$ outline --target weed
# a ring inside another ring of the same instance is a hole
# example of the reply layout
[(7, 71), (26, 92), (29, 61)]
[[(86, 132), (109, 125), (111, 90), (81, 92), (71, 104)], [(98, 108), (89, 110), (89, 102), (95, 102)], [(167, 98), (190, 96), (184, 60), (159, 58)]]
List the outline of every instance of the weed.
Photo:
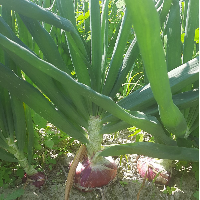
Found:
[(16, 199), (24, 194), (24, 189), (21, 188), (19, 189), (14, 190), (11, 194), (4, 194), (6, 193), (0, 194), (0, 200), (11, 200)]
[(119, 181), (120, 184), (124, 187), (126, 185), (128, 185), (128, 182), (126, 181)]
[(172, 192), (176, 190), (176, 188), (175, 187), (171, 187), (167, 186), (165, 190), (164, 189), (163, 193), (166, 194), (172, 195)]

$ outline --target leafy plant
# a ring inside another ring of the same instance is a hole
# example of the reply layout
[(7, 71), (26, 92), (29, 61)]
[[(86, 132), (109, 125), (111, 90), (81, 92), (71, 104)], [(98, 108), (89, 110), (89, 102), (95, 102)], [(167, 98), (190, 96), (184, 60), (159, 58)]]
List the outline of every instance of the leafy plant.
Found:
[(164, 189), (163, 193), (166, 194), (172, 195), (172, 192), (176, 190), (176, 188), (167, 186), (165, 190)]
[[(15, 96), (11, 95), (8, 91), (1, 87), (0, 97), (1, 115), (1, 131), (0, 135), (1, 139), (0, 158), (7, 161), (12, 162), (18, 162), (24, 170), (28, 176), (32, 177), (38, 174), (37, 170), (36, 170), (32, 164), (33, 156), (33, 147), (34, 133), (32, 121), (30, 112), (30, 108), (17, 99)], [(16, 71), (16, 66), (12, 65), (12, 61), (8, 58), (6, 58), (6, 63), (10, 63), (10, 67), (14, 67)], [(2, 176), (6, 183), (9, 177), (9, 173), (8, 172)], [(1, 172), (3, 172), (3, 168), (1, 168)], [(37, 182), (37, 180), (34, 181)]]
[(199, 191), (196, 191), (193, 196), (197, 199), (199, 199)]
[(4, 194), (4, 193), (0, 195), (0, 200), (11, 200), (16, 199), (24, 194), (24, 189), (20, 188), (22, 189), (18, 189), (13, 192), (10, 194)]
[(123, 187), (129, 183), (126, 181), (119, 181), (120, 183)]
[(57, 158), (60, 156), (64, 155), (69, 152), (74, 151), (81, 145), (76, 142), (75, 142), (73, 138), (71, 138), (65, 133), (59, 130), (51, 124), (48, 123), (46, 127), (39, 129), (36, 130), (35, 134), (37, 134), (37, 138), (34, 147), (35, 151), (34, 158), (34, 165), (39, 165), (43, 167), (41, 168), (47, 169), (45, 168), (52, 170), (53, 166), (57, 163)]
[[(17, 14), (24, 24), (38, 46), (38, 51), (33, 51), (17, 37), (3, 17), (0, 18), (0, 48), (19, 68), (25, 74), (25, 78), (15, 71), (1, 57), (0, 70), (0, 85), (16, 98), (25, 103), (37, 113), (63, 131), (86, 145), (88, 156), (82, 163), (83, 170), (78, 172), (76, 177), (80, 188), (102, 186), (101, 182), (96, 182), (102, 174), (108, 178), (103, 184), (107, 184), (116, 174), (116, 168), (113, 162), (104, 158), (104, 156), (135, 153), (164, 159), (198, 161), (198, 145), (181, 146), (180, 141), (188, 139), (192, 140), (197, 138), (198, 120), (198, 72), (198, 57), (192, 53), (195, 47), (194, 37), (195, 31), (198, 26), (196, 17), (198, 13), (198, 2), (189, 0), (187, 6), (188, 14), (184, 14), (184, 20), (181, 27), (185, 30), (184, 44), (181, 43), (180, 9), (177, 1), (159, 1), (155, 6), (156, 2), (146, 0), (142, 1), (130, 0), (125, 1), (127, 7), (116, 31), (116, 40), (109, 40), (109, 22), (108, 15), (109, 1), (105, 0), (99, 5), (99, 0), (89, 0), (90, 28), (91, 40), (81, 36), (78, 31), (74, 10), (77, 10), (77, 5), (71, 0), (57, 0), (56, 5), (58, 10), (57, 14), (30, 1), (20, 0), (0, 0), (3, 10)], [(102, 141), (104, 133), (110, 133), (134, 126), (147, 132), (154, 137), (155, 143), (139, 142), (128, 144), (111, 146), (102, 151)], [(145, 75), (150, 83), (135, 91), (126, 95), (122, 100), (118, 100), (117, 94), (126, 80), (127, 74), (131, 73), (134, 64), (140, 53), (145, 67)], [(65, 49), (69, 48), (70, 63), (61, 56), (62, 48), (56, 46), (55, 39), (49, 31), (49, 25), (63, 34), (63, 41), (66, 37), (66, 42), (62, 44)], [(161, 37), (167, 35), (167, 47), (164, 52)], [(134, 35), (127, 50), (127, 44), (133, 24)], [(109, 61), (109, 43), (116, 41)], [(1, 133), (1, 146), (6, 145), (6, 137)], [(88, 11), (88, 5), (85, 1), (85, 6), (84, 16)], [(88, 24), (85, 23), (85, 30), (88, 30)], [(177, 20), (172, 20), (175, 14)], [(73, 63), (73, 75), (71, 63)], [(84, 175), (82, 180), (80, 173)], [(89, 183), (85, 179), (93, 181)], [(100, 15), (100, 5), (102, 9)]]
[(9, 162), (2, 160), (0, 163), (0, 187), (4, 188), (5, 189), (9, 187), (13, 187), (21, 183), (21, 180), (24, 176), (24, 171), (23, 169), (18, 163), (14, 162)]

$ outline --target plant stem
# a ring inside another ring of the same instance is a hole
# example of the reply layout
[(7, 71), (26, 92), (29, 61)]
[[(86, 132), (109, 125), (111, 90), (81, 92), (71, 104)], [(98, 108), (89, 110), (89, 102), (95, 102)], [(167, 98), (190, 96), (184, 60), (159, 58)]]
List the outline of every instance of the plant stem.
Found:
[(27, 174), (28, 175), (32, 175), (37, 173), (37, 169), (36, 171), (33, 166), (29, 164), (27, 159), (22, 151), (19, 151), (19, 150), (16, 144), (11, 138), (7, 138), (7, 142), (9, 146), (9, 147), (8, 151), (14, 155), (17, 159), (19, 163), (25, 171)]
[(87, 149), (89, 158), (92, 158), (97, 152), (101, 150), (101, 146), (103, 139), (103, 137), (100, 133), (99, 135), (100, 131), (102, 124), (101, 126), (101, 121), (99, 117), (97, 116), (90, 116), (90, 117), (88, 121), (88, 129), (89, 143), (87, 145)]

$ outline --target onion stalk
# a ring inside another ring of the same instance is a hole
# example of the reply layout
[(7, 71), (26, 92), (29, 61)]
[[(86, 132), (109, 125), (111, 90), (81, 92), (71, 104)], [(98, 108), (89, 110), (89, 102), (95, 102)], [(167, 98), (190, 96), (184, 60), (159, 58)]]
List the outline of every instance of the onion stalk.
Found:
[(88, 121), (88, 137), (89, 141), (87, 145), (86, 144), (88, 155), (87, 157), (84, 157), (83, 161), (79, 163), (76, 169), (75, 178), (75, 186), (79, 189), (85, 191), (89, 191), (97, 187), (101, 187), (108, 184), (109, 183), (116, 177), (117, 171), (117, 167), (112, 157), (103, 157), (98, 155), (101, 151), (101, 145), (103, 138), (102, 134), (99, 134), (102, 126), (101, 123), (100, 117), (96, 116), (91, 116), (89, 120)]
[(26, 156), (24, 155), (23, 151), (19, 151), (19, 150), (16, 144), (11, 138), (7, 138), (7, 143), (9, 147), (8, 151), (14, 155), (18, 161), (18, 162), (24, 170), (26, 172), (22, 180), (24, 183), (27, 179), (31, 180), (30, 182), (37, 187), (41, 187), (45, 182), (45, 176), (43, 172), (39, 172), (32, 166), (34, 165), (29, 164), (29, 163)]

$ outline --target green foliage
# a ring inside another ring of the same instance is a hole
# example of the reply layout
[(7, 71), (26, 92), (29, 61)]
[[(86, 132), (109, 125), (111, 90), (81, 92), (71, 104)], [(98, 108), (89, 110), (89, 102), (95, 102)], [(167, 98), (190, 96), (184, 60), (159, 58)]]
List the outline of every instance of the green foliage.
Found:
[(176, 188), (167, 186), (165, 190), (164, 189), (163, 193), (166, 194), (172, 195), (172, 192), (176, 190)]
[(119, 181), (119, 182), (123, 187), (129, 183), (125, 181)]
[[(101, 126), (98, 137), (102, 138), (104, 133), (112, 133), (130, 127), (138, 127), (132, 135), (136, 135), (136, 144), (118, 145), (104, 150), (100, 155), (124, 155), (130, 153), (137, 153), (154, 157), (192, 161), (198, 161), (198, 103), (199, 60), (198, 55), (198, 26), (196, 18), (198, 11), (198, 3), (190, 0), (188, 4), (182, 1), (182, 9), (176, 1), (164, 1), (163, 5), (154, 5), (154, 1), (147, 1), (125, 0), (127, 6), (116, 4), (116, 1), (103, 1), (93, 0), (86, 2), (79, 1), (75, 6), (72, 0), (60, 0), (52, 5), (50, 3), (42, 5), (52, 8), (46, 9), (30, 1), (20, 0), (0, 0), (2, 11), (0, 18), (0, 51), (4, 54), (0, 58), (0, 125), (1, 129), (0, 138), (0, 156), (13, 161), (14, 157), (9, 153), (8, 138), (16, 142), (17, 147), (27, 158), (30, 164), (34, 159), (42, 163), (49, 164), (51, 169), (55, 161), (49, 154), (53, 152), (65, 153), (73, 142), (69, 136), (87, 145), (93, 142), (88, 135), (89, 120), (91, 116), (99, 117)], [(137, 130), (143, 130), (152, 135), (151, 143), (143, 142), (142, 136)], [(51, 131), (45, 124), (51, 122), (60, 132)], [(67, 144), (65, 149), (61, 143)], [(37, 149), (38, 154), (32, 154)], [(15, 23), (11, 25), (11, 18)], [(45, 129), (43, 135), (41, 128)]]
[(66, 153), (71, 152), (77, 149), (79, 145), (75, 143), (73, 138), (71, 138), (63, 132), (59, 130), (51, 124), (47, 124), (47, 125), (40, 128), (38, 128), (37, 124), (35, 127), (35, 135), (37, 135), (37, 138), (35, 138), (35, 142), (34, 149), (35, 149), (33, 159), (34, 157), (34, 164), (38, 169), (38, 166), (42, 166), (45, 170), (46, 166), (49, 170), (52, 170), (54, 165), (57, 163), (57, 159), (61, 156), (65, 155)]
[[(178, 137), (184, 136), (187, 126), (186, 122), (184, 117), (178, 108), (174, 104), (172, 100), (172, 96), (170, 88), (169, 80), (167, 74), (167, 67), (161, 39), (160, 38), (160, 25), (159, 16), (154, 6), (153, 1), (146, 1), (142, 2), (134, 1), (126, 1), (127, 5), (130, 9), (132, 15), (132, 19), (137, 38), (142, 56), (144, 63), (147, 76), (150, 82), (152, 91), (156, 100), (158, 104), (161, 121), (168, 131), (174, 134)], [(161, 96), (161, 94), (164, 89), (165, 93)], [(141, 14), (140, 18), (136, 17)], [(179, 53), (179, 61), (180, 59), (180, 51)], [(147, 31), (144, 31), (144, 26)], [(175, 53), (178, 50), (174, 50)], [(172, 11), (171, 8), (170, 15)]]
[(9, 183), (11, 171), (10, 172), (8, 168), (4, 168), (6, 167), (4, 166), (1, 167), (0, 175), (1, 179), (0, 180), (0, 186), (2, 187), (4, 183), (7, 184)]
[(20, 188), (22, 189), (17, 189), (10, 194), (4, 194), (4, 193), (0, 195), (0, 200), (11, 200), (16, 199), (24, 194), (24, 189)]
[(17, 184), (19, 178), (20, 180), (24, 175), (24, 170), (18, 164), (9, 162), (1, 161), (0, 164), (0, 187), (7, 188), (10, 186), (13, 187)]
[(197, 199), (199, 199), (199, 191), (197, 191), (192, 195)]
[(193, 148), (189, 148), (174, 146), (165, 145), (156, 143), (148, 142), (134, 142), (136, 143), (132, 143), (117, 145), (113, 145), (110, 147), (103, 149), (105, 150), (100, 153), (100, 155), (104, 156), (113, 155), (111, 156), (116, 156), (128, 154), (132, 154), (136, 153), (136, 154), (159, 158), (161, 159), (178, 160), (182, 160), (189, 161), (198, 162), (198, 156), (199, 152), (198, 149)]

